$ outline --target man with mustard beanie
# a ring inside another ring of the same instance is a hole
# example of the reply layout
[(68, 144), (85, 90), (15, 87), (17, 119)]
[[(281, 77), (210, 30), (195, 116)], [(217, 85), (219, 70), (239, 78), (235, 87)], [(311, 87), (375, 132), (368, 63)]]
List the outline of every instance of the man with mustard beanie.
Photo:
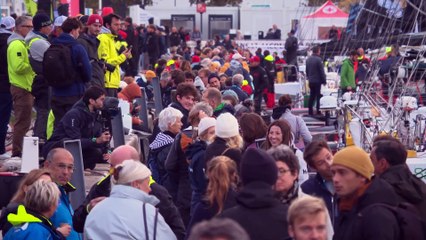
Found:
[(338, 205), (339, 215), (335, 225), (335, 234), (333, 239), (343, 239), (347, 240), (356, 239), (399, 239), (399, 225), (395, 215), (390, 209), (383, 205), (398, 206), (397, 195), (389, 184), (379, 178), (372, 178), (374, 168), (368, 154), (361, 148), (355, 146), (351, 146), (343, 149), (336, 153), (331, 168), (335, 192), (338, 197)]

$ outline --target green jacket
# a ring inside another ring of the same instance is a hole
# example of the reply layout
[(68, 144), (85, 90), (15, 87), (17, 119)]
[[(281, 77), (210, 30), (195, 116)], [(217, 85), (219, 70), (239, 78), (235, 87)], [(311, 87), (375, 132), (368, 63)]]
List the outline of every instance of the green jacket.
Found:
[(28, 49), (23, 37), (17, 33), (13, 33), (8, 39), (7, 57), (9, 80), (11, 85), (24, 89), (31, 92), (33, 80), (35, 75), (29, 62)]
[(121, 78), (120, 75), (120, 69), (119, 65), (126, 60), (126, 56), (123, 54), (118, 54), (115, 44), (115, 36), (109, 32), (98, 34), (98, 38), (100, 42), (98, 49), (98, 55), (99, 59), (103, 60), (107, 63), (115, 66), (114, 72), (106, 71), (105, 76), (105, 88), (113, 88), (118, 89)]
[(340, 77), (341, 75), (340, 84), (340, 88), (345, 89), (349, 86), (355, 89), (356, 86), (355, 81), (355, 75), (353, 62), (349, 59), (345, 59), (341, 67), (341, 72)]

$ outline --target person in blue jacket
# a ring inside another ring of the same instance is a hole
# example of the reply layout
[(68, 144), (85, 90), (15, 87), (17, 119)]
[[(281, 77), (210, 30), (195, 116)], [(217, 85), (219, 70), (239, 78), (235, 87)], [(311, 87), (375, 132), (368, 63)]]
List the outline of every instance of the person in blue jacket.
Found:
[(55, 127), (68, 110), (70, 110), (75, 103), (82, 97), (85, 91), (85, 85), (91, 80), (92, 72), (92, 67), (87, 53), (84, 47), (77, 41), (82, 27), (81, 23), (75, 18), (67, 18), (62, 24), (63, 33), (53, 40), (52, 45), (59, 44), (71, 46), (71, 57), (73, 66), (68, 66), (76, 72), (73, 84), (62, 88), (53, 87), (52, 90), (52, 99), (51, 97), (52, 110), (55, 117)]
[(48, 219), (54, 214), (57, 208), (60, 195), (59, 190), (55, 183), (44, 180), (39, 180), (28, 187), (24, 201), (24, 205), (19, 205), (16, 213), (11, 213), (7, 216), (8, 220), (13, 226), (5, 235), (4, 240), (28, 240), (26, 239), (61, 240), (66, 238), (60, 233), (59, 233)]
[(191, 208), (191, 213), (193, 213), (195, 207), (202, 199), (205, 193), (207, 186), (206, 170), (205, 153), (208, 144), (212, 142), (215, 136), (216, 119), (211, 117), (202, 118), (198, 126), (198, 141), (197, 141), (190, 145), (185, 153), (189, 162), (189, 166), (188, 168), (192, 191)]
[(322, 198), (326, 204), (331, 220), (334, 225), (337, 214), (337, 203), (334, 195), (335, 191), (333, 186), (332, 179), (331, 165), (333, 161), (333, 155), (326, 141), (314, 141), (309, 144), (305, 149), (303, 156), (309, 167), (313, 169), (317, 172), (315, 176), (310, 178), (304, 182), (301, 186), (302, 190), (304, 193)]

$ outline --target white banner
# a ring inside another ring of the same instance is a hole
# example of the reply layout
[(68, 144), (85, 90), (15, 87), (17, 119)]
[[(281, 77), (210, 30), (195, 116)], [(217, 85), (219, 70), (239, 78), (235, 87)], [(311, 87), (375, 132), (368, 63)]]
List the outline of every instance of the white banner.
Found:
[(154, 15), (147, 11), (143, 9), (140, 9), (139, 16), (139, 24), (143, 24), (148, 25), (148, 22), (149, 18), (153, 18), (154, 16)]
[(285, 50), (285, 41), (275, 40), (236, 40), (237, 45), (244, 49), (248, 49), (252, 54), (254, 54), (258, 48), (262, 48), (262, 54), (264, 50), (268, 50), (272, 54), (273, 52), (277, 52), (280, 56), (282, 55), (282, 51)]

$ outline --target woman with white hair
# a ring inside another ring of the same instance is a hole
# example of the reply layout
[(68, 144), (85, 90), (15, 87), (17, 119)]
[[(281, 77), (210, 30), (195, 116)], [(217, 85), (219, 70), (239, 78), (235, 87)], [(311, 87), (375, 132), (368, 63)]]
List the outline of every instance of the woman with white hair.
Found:
[(143, 164), (137, 161), (131, 160), (126, 160), (121, 164), (117, 165), (114, 171), (112, 181), (113, 184), (110, 197), (102, 201), (91, 210), (87, 218), (84, 229), (86, 239), (101, 239), (105, 240), (112, 239), (116, 240), (121, 239), (168, 239), (176, 239), (176, 237), (161, 215), (155, 207), (160, 202), (155, 196), (149, 195), (150, 189), (150, 181), (151, 171)]
[(148, 159), (148, 165), (152, 172), (153, 177), (156, 182), (162, 185), (165, 185), (167, 180), (167, 172), (165, 168), (165, 163), (168, 154), (170, 150), (176, 136), (181, 130), (182, 124), (181, 120), (183, 115), (180, 111), (176, 109), (171, 107), (167, 107), (160, 112), (159, 117), (159, 127), (161, 132), (157, 135), (153, 142), (149, 145), (150, 151)]
[(50, 181), (40, 179), (27, 187), (26, 193), (24, 198), (23, 205), (19, 205), (16, 214), (11, 212), (8, 216), (8, 220), (13, 226), (5, 235), (4, 240), (29, 239), (36, 239), (59, 240), (66, 239), (63, 235), (59, 233), (48, 219), (53, 216), (57, 208), (60, 194), (60, 192), (56, 184)]

